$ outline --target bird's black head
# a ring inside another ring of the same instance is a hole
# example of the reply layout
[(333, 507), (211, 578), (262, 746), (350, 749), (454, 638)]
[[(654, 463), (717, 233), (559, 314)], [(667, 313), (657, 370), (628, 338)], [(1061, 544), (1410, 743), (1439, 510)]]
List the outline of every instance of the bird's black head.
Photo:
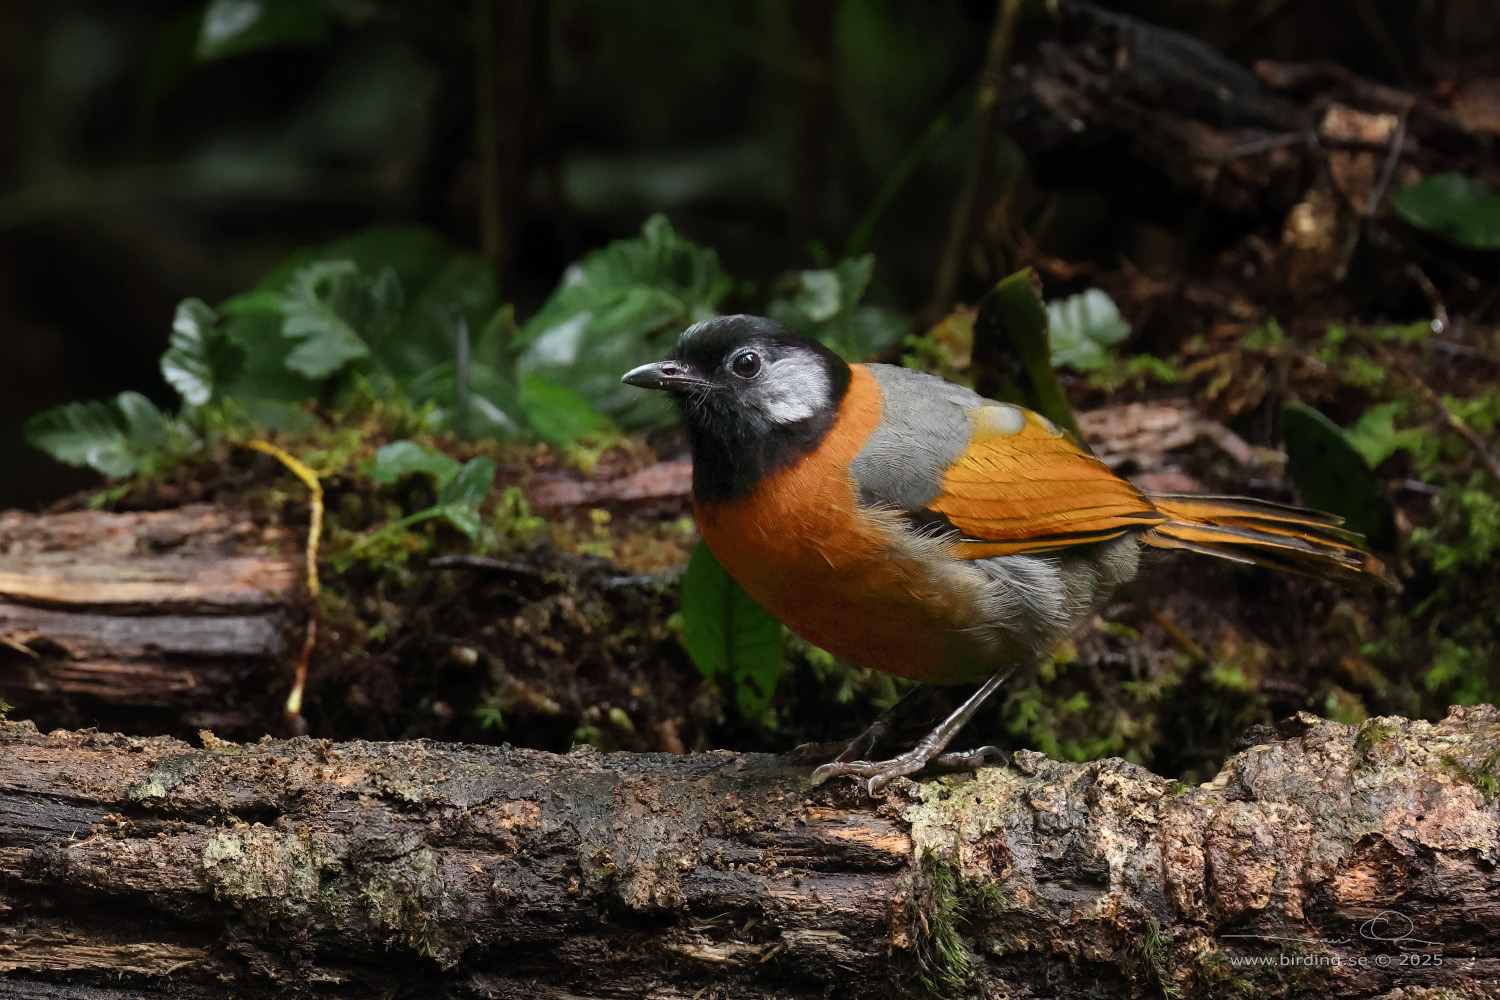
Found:
[(833, 422), (851, 379), (848, 365), (824, 345), (772, 319), (735, 314), (700, 322), (684, 331), (667, 360), (634, 369), (623, 377), (624, 383), (672, 392), (687, 423), (693, 448), (695, 497), (701, 501), (723, 501), (748, 495), (765, 475), (787, 466), (815, 447)]

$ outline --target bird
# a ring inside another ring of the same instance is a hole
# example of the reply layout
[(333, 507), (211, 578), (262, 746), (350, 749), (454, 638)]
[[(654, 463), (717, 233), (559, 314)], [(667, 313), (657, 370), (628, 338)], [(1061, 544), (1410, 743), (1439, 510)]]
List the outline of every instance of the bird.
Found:
[(1147, 491), (1118, 475), (1077, 438), (1037, 412), (988, 398), (930, 373), (884, 364), (850, 364), (817, 340), (765, 316), (725, 315), (695, 323), (682, 332), (667, 359), (629, 370), (624, 384), (671, 393), (682, 415), (691, 447), (693, 509), (703, 539), (719, 563), (758, 604), (807, 641), (848, 661), (933, 686), (985, 682), (913, 748), (886, 760), (864, 759), (921, 696), (909, 695), (812, 776), (815, 783), (848, 774), (876, 796), (893, 780), (946, 760), (964, 767), (996, 750), (944, 756), (948, 744), (988, 697), (1083, 626), (1138, 571), (1145, 548), (1186, 550), (1353, 585), (1382, 578), (1385, 568), (1335, 516), (1258, 499)]

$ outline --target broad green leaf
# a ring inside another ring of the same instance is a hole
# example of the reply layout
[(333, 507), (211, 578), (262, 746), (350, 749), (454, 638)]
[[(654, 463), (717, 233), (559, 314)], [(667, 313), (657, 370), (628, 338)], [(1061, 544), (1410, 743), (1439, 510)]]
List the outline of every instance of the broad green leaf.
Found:
[(1445, 173), (1427, 177), (1391, 196), (1391, 206), (1398, 216), (1416, 227), (1442, 236), (1460, 245), (1481, 250), (1500, 250), (1500, 195), (1481, 180), (1454, 173)]
[[(456, 356), (455, 317), (462, 314), (472, 332), (482, 330), (498, 306), (499, 291), (492, 271), (479, 256), (455, 250), (441, 235), (425, 227), (371, 226), (326, 246), (304, 252), (302, 263), (320, 260), (351, 260), (363, 275), (378, 274), (388, 269), (399, 283), (406, 305), (399, 322), (384, 335), (359, 329), (376, 360), (399, 378), (413, 377)], [(476, 353), (475, 358), (495, 366), (508, 359)], [(278, 269), (283, 287), (297, 267)]]
[(795, 291), (789, 301), (789, 305), (798, 310), (810, 321), (815, 324), (826, 323), (839, 313), (843, 307), (842, 287), (838, 273), (832, 269), (801, 271), (797, 276)]
[(26, 421), (23, 432), (28, 443), (66, 464), (78, 467), (91, 467), (113, 479), (128, 475), (136, 470), (136, 458), (131, 454), (117, 410), (103, 402), (69, 403), (37, 414)]
[(135, 453), (143, 456), (164, 449), (169, 443), (169, 418), (142, 394), (132, 391), (125, 391), (117, 396), (115, 404), (124, 419), (125, 437), (129, 448)]
[(1347, 528), (1365, 535), (1376, 548), (1391, 548), (1395, 534), (1393, 512), (1370, 466), (1337, 425), (1316, 409), (1292, 401), (1284, 405), (1281, 412), (1282, 429), (1287, 449), (1289, 471), (1306, 505), (1343, 517)]
[(195, 52), (199, 61), (208, 61), (240, 53), (275, 47), (318, 45), (326, 39), (328, 27), (328, 14), (322, 0), (209, 0), (202, 17)]
[(483, 528), (483, 523), (476, 508), (460, 503), (450, 503), (431, 508), (445, 521), (473, 541), (477, 541)]
[(26, 441), (66, 464), (78, 467), (91, 467), (111, 478), (119, 478), (147, 469), (157, 457), (169, 453), (183, 453), (196, 447), (199, 442), (139, 393), (123, 392), (112, 402), (69, 403), (34, 416), (25, 423), (23, 431)]
[(677, 235), (663, 215), (648, 219), (638, 238), (616, 241), (589, 254), (567, 269), (559, 286), (540, 310), (521, 328), (517, 340), (525, 348), (520, 360), (521, 370), (570, 389), (590, 400), (598, 410), (631, 427), (660, 426), (671, 412), (644, 394), (619, 384), (620, 373), (661, 356), (686, 326), (711, 316), (732, 286), (715, 253)]
[(1371, 469), (1376, 468), (1398, 450), (1419, 447), (1428, 435), (1422, 428), (1408, 428), (1400, 430), (1395, 429), (1395, 417), (1402, 408), (1401, 402), (1389, 402), (1372, 407), (1363, 414), (1353, 427), (1343, 432), (1346, 439), (1359, 452)]
[(460, 473), (462, 467), (459, 462), (444, 453), (425, 448), (410, 440), (401, 440), (386, 445), (379, 449), (373, 459), (366, 463), (365, 470), (373, 479), (383, 484), (392, 485), (408, 474), (423, 473), (431, 476), (441, 488), (453, 482)]
[(243, 360), (243, 350), (217, 328), (218, 318), (214, 311), (199, 299), (188, 299), (180, 303), (174, 317), (168, 350), (162, 356), (160, 365), (163, 376), (189, 406), (202, 406), (214, 397), (219, 387), (236, 376)]
[(281, 306), (284, 297), (278, 293), (252, 293), (231, 300), (221, 306), (219, 312), (224, 318), (220, 328), (227, 343), (242, 359), (235, 374), (217, 387), (220, 397), (232, 400), (255, 422), (274, 429), (290, 429), (308, 416), (299, 403), (319, 396), (321, 383), (307, 378), (289, 369), (285, 361), (295, 343), (282, 336), (283, 316)]
[(1096, 287), (1082, 293), (1051, 302), (1047, 307), (1050, 329), (1050, 355), (1053, 366), (1066, 365), (1080, 371), (1093, 371), (1103, 366), (1108, 360), (1107, 348), (1119, 343), (1129, 336), (1131, 329), (1108, 294)]
[(782, 626), (748, 596), (715, 559), (705, 543), (700, 541), (692, 556), (682, 583), (683, 639), (692, 660), (704, 676), (730, 689), (742, 717), (759, 720), (768, 706), (784, 667)]
[(286, 357), (285, 364), (291, 370), (314, 380), (328, 377), (349, 363), (370, 356), (369, 343), (382, 340), (398, 325), (403, 304), (402, 290), (393, 272), (385, 268), (373, 277), (362, 274), (353, 260), (315, 261), (296, 272), (281, 303), (283, 336), (302, 340)]
[(476, 457), (465, 463), (455, 476), (441, 488), (439, 495), (439, 504), (449, 506), (460, 506), (476, 512), (489, 493), (497, 470), (493, 461), (485, 457)]
[(597, 412), (584, 397), (568, 388), (535, 376), (528, 375), (523, 378), (521, 407), (529, 427), (538, 438), (565, 447), (585, 435), (609, 429), (611, 425), (608, 419)]

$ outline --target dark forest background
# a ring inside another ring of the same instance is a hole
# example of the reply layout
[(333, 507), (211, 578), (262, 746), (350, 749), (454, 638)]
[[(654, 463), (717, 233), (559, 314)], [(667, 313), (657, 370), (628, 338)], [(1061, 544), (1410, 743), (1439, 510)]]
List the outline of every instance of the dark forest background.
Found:
[[(730, 273), (756, 282), (836, 258), (893, 173), (933, 129), (941, 134), (891, 198), (868, 240), (879, 264), (872, 298), (924, 319), (976, 125), (968, 109), (997, 6), (985, 1), (811, 0), (493, 3), (492, 43), (498, 66), (499, 239), (483, 248), (475, 98), (477, 8), (471, 2), (375, 0), (271, 3), (278, 32), (241, 50), (194, 57), (205, 11), (232, 16), (236, 5), (154, 0), (12, 0), (0, 9), (0, 505), (37, 508), (96, 480), (91, 473), (64, 468), (21, 441), (23, 419), (66, 400), (107, 397), (134, 387), (165, 406), (172, 398), (156, 367), (176, 302), (191, 295), (213, 303), (245, 289), (296, 247), (324, 242), (371, 222), (424, 223), (496, 261), (503, 296), (523, 319), (543, 301), (568, 263), (611, 238), (635, 234), (645, 216), (660, 210), (687, 236), (717, 250)], [(1238, 63), (1327, 61), (1394, 86), (1422, 86), (1493, 68), (1500, 18), (1488, 0), (1142, 0), (1109, 8), (1190, 33)], [(1039, 243), (1055, 257), (1170, 269), (1178, 249), (1133, 206), (1036, 170), (1024, 174), (1010, 210), (1033, 219), (1051, 192), (1064, 192)], [(1015, 46), (1019, 57), (1050, 27), (1043, 5), (1026, 4)], [(988, 279), (966, 265), (955, 295), (972, 299)]]

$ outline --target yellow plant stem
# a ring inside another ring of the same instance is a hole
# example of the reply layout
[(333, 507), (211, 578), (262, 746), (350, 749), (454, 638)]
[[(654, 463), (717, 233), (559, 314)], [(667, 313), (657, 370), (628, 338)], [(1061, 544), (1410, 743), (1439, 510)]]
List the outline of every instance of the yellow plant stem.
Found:
[(324, 512), (323, 491), (316, 473), (297, 458), (278, 446), (262, 440), (252, 440), (244, 443), (245, 447), (267, 454), (275, 458), (307, 486), (310, 492), (310, 523), (306, 545), (306, 567), (307, 589), (313, 600), (303, 647), (297, 663), (293, 684), (284, 708), (285, 717), (292, 726), (298, 727), (301, 722), (301, 707), (310, 658), (315, 644), (317, 627), (317, 601), (320, 591), (317, 562)]

